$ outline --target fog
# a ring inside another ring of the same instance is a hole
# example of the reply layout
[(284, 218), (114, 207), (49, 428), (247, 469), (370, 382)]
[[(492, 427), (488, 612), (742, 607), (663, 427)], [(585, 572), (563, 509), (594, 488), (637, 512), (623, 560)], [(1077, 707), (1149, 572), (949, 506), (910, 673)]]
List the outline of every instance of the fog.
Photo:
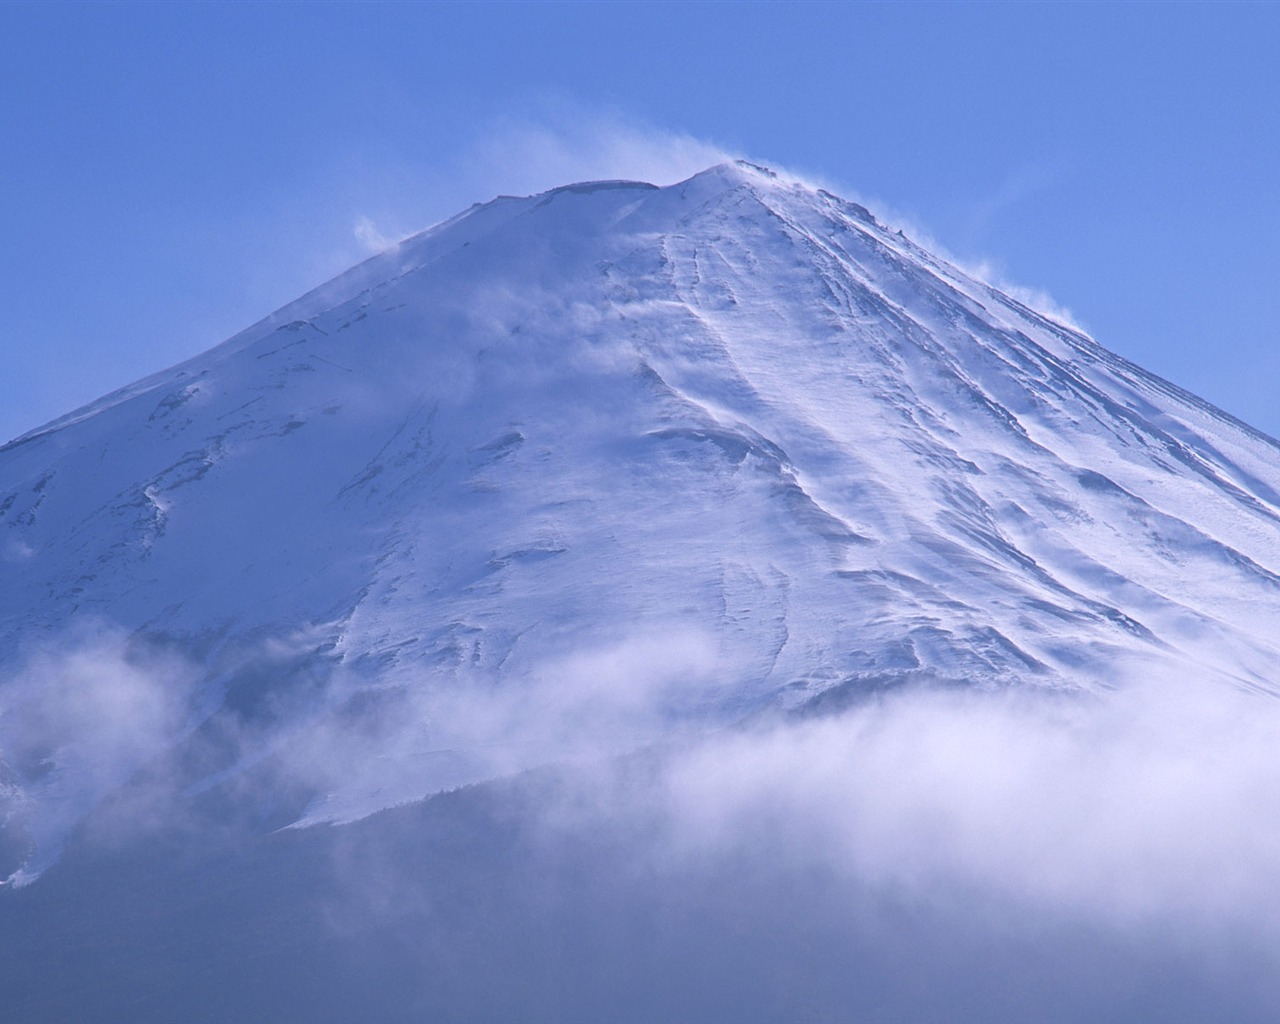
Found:
[(529, 1018), (852, 1019), (1025, 1020), (1270, 1019), (1280, 1004), (1277, 891), (1279, 713), (1275, 702), (1186, 680), (1149, 680), (1095, 696), (903, 687), (833, 717), (762, 716), (733, 727), (661, 741), (629, 756), (556, 766), (430, 800), (416, 816), (374, 818), (341, 834), (334, 847), (328, 924), (358, 947), (432, 977), (431, 1007), (463, 1020), (499, 1011)]
[(384, 1019), (784, 1019), (1267, 1019), (1278, 1008), (1280, 704), (1189, 678), (1117, 680), (1088, 693), (910, 685), (878, 691), (840, 714), (758, 712), (725, 726), (702, 712), (736, 670), (706, 637), (668, 624), (547, 661), (521, 677), (501, 680), (401, 674), (372, 679), (308, 663), (306, 637), (264, 646), (240, 665), (240, 679), (275, 680), (277, 697), (250, 705), (231, 688), (223, 709), (196, 726), (207, 695), (184, 660), (107, 630), (31, 658), (3, 689), (0, 738), (10, 780), (9, 814), (40, 840), (81, 814), (61, 862), (38, 858), (26, 870), (47, 869), (36, 883), (0, 894), (14, 915), (3, 980), (22, 1011), (128, 1006), (137, 1019), (225, 1017), (326, 1020), (375, 1011)]
[(1121, 924), (1163, 915), (1190, 916), (1198, 926), (1245, 922), (1271, 935), (1280, 923), (1276, 886), (1280, 847), (1280, 762), (1280, 715), (1274, 702), (1185, 683), (1135, 685), (1102, 699), (1075, 704), (1020, 694), (902, 693), (835, 719), (721, 738), (675, 760), (667, 784), (673, 824), (680, 841), (696, 847), (733, 845), (756, 824), (775, 822), (782, 850), (869, 881), (917, 890), (958, 881), (1048, 907), (1067, 908)]

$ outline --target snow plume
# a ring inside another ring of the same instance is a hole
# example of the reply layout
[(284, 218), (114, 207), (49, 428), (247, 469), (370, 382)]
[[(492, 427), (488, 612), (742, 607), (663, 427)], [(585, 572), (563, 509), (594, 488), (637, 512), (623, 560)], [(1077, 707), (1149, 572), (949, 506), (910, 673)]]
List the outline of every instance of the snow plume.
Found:
[(394, 247), (397, 243), (397, 239), (385, 235), (368, 216), (359, 216), (353, 229), (353, 233), (356, 239), (370, 255), (381, 253)]
[(68, 831), (101, 801), (169, 745), (183, 725), (195, 673), (176, 657), (104, 625), (84, 626), (69, 637), (36, 653), (0, 687), (0, 770), (8, 784), (8, 806), (4, 813), (5, 847), (11, 855), (33, 854), (8, 879), (18, 885), (32, 880), (55, 859)]
[[(972, 263), (952, 258), (952, 262), (970, 276), (988, 284), (1028, 307), (1071, 329), (1088, 334), (1088, 329), (1069, 307), (1059, 303), (1046, 289), (1026, 286), (1011, 281), (1000, 263), (985, 259)], [(935, 251), (942, 249), (936, 246)]]
[(653, 127), (615, 111), (595, 109), (563, 101), (544, 105), (540, 113), (496, 121), (480, 137), (472, 152), (462, 160), (462, 177), (475, 185), (480, 193), (492, 190), (508, 194), (532, 194), (573, 182), (616, 179), (646, 181), (656, 185), (670, 185), (733, 157), (724, 147), (681, 132)]
[(620, 112), (563, 99), (544, 101), (523, 112), (502, 116), (479, 126), (470, 140), (448, 161), (388, 158), (377, 166), (349, 170), (355, 182), (338, 187), (363, 214), (356, 219), (355, 237), (369, 253), (387, 248), (379, 244), (440, 222), (475, 203), (488, 201), (500, 195), (532, 195), (570, 183), (613, 179), (645, 181), (662, 186), (678, 182), (736, 155), (718, 144), (675, 130), (655, 127)]

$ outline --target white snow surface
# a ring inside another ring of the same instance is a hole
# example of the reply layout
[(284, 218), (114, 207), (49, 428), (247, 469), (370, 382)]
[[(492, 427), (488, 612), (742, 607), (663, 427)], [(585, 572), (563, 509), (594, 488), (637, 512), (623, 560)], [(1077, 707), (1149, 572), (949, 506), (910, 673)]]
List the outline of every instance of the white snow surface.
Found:
[[(184, 659), (158, 686), (180, 689), (183, 711), (147, 733), (157, 757), (222, 728), (222, 754), (185, 760), (184, 794), (208, 792), (271, 758), (288, 764), (313, 793), (297, 822), (349, 821), (388, 805), (555, 759), (623, 752), (679, 730), (723, 727), (761, 710), (831, 707), (902, 682), (1098, 693), (1132, 681), (1191, 675), (1274, 695), (1280, 677), (1280, 445), (929, 253), (852, 203), (745, 163), (719, 165), (673, 187), (602, 181), (479, 205), (366, 262), (212, 350), (0, 447), (0, 652), (51, 657), (85, 621)], [(121, 781), (57, 742), (22, 759), (1, 744), (31, 695), (11, 684), (0, 699), (0, 782), (38, 850), (23, 870), (35, 873), (73, 820)], [(94, 784), (66, 779), (87, 762)]]

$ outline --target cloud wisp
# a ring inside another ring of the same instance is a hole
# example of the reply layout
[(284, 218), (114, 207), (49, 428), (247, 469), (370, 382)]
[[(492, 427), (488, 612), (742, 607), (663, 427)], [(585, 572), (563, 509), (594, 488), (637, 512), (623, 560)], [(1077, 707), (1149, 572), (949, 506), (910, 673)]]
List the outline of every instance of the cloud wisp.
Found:
[(96, 623), (37, 653), (0, 687), (0, 781), (7, 782), (7, 806), (2, 810), (6, 849), (21, 864), (11, 864), (10, 884), (22, 885), (33, 880), (56, 859), (68, 832), (101, 801), (175, 741), (187, 716), (195, 673), (185, 661), (169, 653), (129, 639), (122, 631)]

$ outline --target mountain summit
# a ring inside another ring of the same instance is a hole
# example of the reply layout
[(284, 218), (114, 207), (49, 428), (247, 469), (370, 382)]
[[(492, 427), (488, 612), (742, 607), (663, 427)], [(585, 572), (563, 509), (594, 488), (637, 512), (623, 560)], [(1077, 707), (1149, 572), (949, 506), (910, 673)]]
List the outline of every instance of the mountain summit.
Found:
[(680, 731), (722, 727), (760, 713), (836, 708), (898, 684), (1041, 687), (1070, 694), (1185, 673), (1274, 694), (1280, 653), (1280, 447), (1265, 436), (926, 251), (855, 204), (749, 164), (731, 162), (669, 187), (624, 181), (593, 182), (478, 205), (349, 271), (207, 353), (104, 398), (0, 448), (0, 650), (51, 658), (90, 624), (124, 644), (123, 664), (150, 666), (139, 706), (164, 708), (136, 738), (78, 748), (75, 730), (39, 732), (51, 713), (37, 695), (12, 687), (0, 721), (0, 773), (24, 836), (9, 867), (20, 882), (45, 867), (74, 823), (160, 758), (191, 800), (229, 793), (252, 773), (305, 764), (263, 819), (272, 826), (349, 821), (390, 805), (564, 757), (615, 755)]

